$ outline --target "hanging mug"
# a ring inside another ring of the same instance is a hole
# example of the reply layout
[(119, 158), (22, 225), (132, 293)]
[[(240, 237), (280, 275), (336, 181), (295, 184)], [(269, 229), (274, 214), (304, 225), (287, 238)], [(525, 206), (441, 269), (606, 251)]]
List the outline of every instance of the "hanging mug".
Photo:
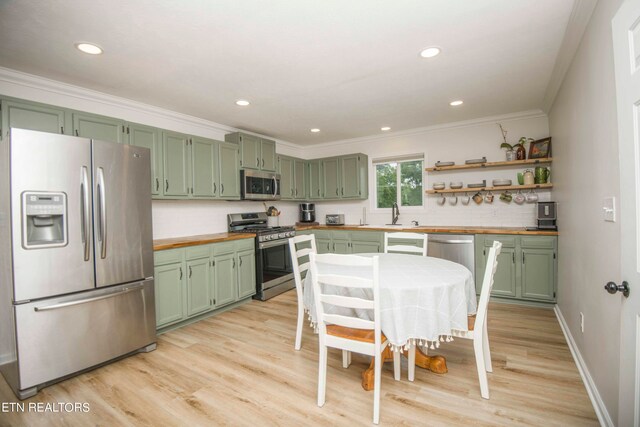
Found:
[(534, 191), (532, 188), (529, 193), (526, 196), (526, 201), (529, 203), (533, 203), (538, 201), (538, 196)]
[(449, 204), (453, 206), (455, 206), (456, 205), (458, 201), (458, 197), (453, 194), (452, 192), (452, 194), (449, 198)]
[(508, 191), (504, 191), (500, 196), (500, 200), (506, 202), (506, 203), (510, 203), (512, 200), (512, 194)]
[(513, 195), (513, 201), (520, 205), (521, 204), (523, 204), (526, 199), (526, 196), (522, 194), (520, 190), (519, 189), (517, 193), (514, 197)]
[(461, 203), (466, 206), (467, 205), (469, 204), (471, 199), (467, 192), (464, 196), (465, 197), (461, 197)]
[(443, 195), (445, 194), (441, 194), (441, 196), (437, 203), (441, 206), (443, 206), (445, 204), (446, 200), (445, 196)]
[(480, 204), (483, 202), (483, 197), (481, 193), (479, 192), (477, 192), (473, 197), (474, 202), (479, 205)]
[(492, 203), (494, 199), (494, 196), (490, 190), (485, 196), (484, 199), (486, 203)]

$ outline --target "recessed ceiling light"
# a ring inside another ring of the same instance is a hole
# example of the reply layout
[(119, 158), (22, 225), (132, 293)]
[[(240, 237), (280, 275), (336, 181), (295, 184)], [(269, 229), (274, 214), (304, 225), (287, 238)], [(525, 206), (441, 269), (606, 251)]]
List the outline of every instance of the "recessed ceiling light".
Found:
[(383, 127), (381, 127), (381, 131), (389, 131), (391, 128), (387, 126)]
[(241, 99), (236, 101), (236, 105), (241, 106), (246, 106), (250, 105), (250, 102), (246, 100)]
[(313, 128), (309, 130), (313, 133), (317, 133), (320, 132), (320, 129), (316, 128)]
[(463, 101), (461, 100), (457, 100), (450, 102), (450, 105), (453, 106), (458, 106), (463, 104)]
[(421, 51), (420, 55), (424, 58), (431, 58), (437, 56), (441, 51), (441, 49), (437, 47), (430, 47)]
[(79, 50), (85, 53), (93, 55), (98, 55), (103, 53), (103, 49), (95, 44), (83, 42), (75, 43), (75, 47)]

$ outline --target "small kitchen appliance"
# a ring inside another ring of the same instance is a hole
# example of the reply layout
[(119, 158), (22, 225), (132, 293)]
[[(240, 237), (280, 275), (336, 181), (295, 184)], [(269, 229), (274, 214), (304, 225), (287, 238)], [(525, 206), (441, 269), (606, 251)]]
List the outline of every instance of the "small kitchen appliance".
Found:
[(295, 229), (291, 226), (270, 227), (267, 223), (267, 215), (264, 211), (254, 213), (240, 213), (228, 215), (228, 232), (236, 232), (255, 233), (256, 273), (256, 294), (253, 298), (264, 301), (289, 290), (295, 288), (291, 259), (288, 244), (288, 239), (295, 236)]
[(299, 208), (299, 221), (302, 223), (311, 223), (315, 222), (315, 203), (300, 203)]
[[(243, 200), (281, 200), (280, 185), (281, 174), (269, 172), (249, 170), (241, 170), (241, 195)], [(221, 187), (221, 192), (223, 191), (223, 187)]]
[(557, 215), (556, 202), (537, 202), (537, 221), (538, 225), (537, 228), (541, 230), (550, 230), (557, 231), (557, 223), (556, 225)]
[(326, 225), (330, 225), (334, 226), (345, 225), (345, 221), (344, 214), (327, 214), (325, 218), (325, 221)]

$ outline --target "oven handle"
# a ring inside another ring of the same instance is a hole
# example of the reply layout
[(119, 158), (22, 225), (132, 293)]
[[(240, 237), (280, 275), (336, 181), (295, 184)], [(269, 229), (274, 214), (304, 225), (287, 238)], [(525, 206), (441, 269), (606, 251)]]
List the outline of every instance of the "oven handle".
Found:
[(258, 244), (258, 249), (263, 249), (270, 248), (283, 245), (287, 245), (289, 239), (280, 239), (278, 240), (263, 242)]

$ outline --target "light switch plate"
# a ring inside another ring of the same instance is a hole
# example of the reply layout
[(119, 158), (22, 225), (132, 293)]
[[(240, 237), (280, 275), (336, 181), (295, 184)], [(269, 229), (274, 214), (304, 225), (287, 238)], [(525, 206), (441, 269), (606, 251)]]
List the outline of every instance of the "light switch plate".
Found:
[(603, 217), (604, 221), (615, 222), (616, 220), (615, 197), (609, 197), (604, 199), (603, 204)]

